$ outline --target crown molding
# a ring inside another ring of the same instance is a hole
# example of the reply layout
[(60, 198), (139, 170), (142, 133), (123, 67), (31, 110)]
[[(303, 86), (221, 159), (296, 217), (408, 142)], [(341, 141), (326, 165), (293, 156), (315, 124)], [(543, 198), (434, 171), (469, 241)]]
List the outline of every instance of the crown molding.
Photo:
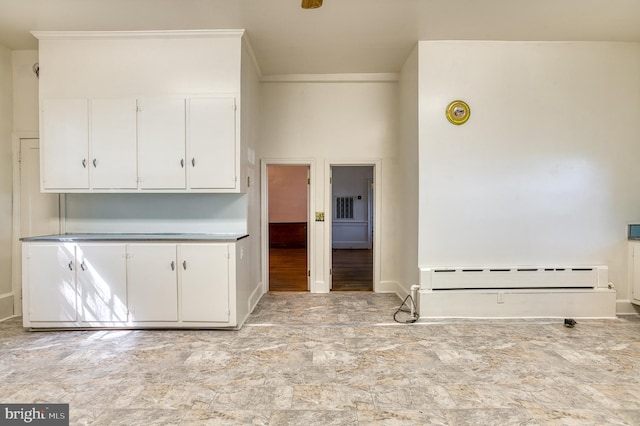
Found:
[(241, 37), (245, 34), (245, 30), (241, 29), (228, 29), (226, 30), (160, 30), (138, 31), (30, 31), (33, 36), (40, 40), (73, 39), (94, 39), (99, 38), (103, 39), (114, 38), (145, 39), (143, 38), (204, 38), (227, 37)]
[(341, 74), (289, 74), (267, 75), (263, 76), (261, 80), (263, 82), (271, 82), (275, 83), (286, 82), (371, 82), (395, 82), (399, 81), (399, 73), (343, 73)]

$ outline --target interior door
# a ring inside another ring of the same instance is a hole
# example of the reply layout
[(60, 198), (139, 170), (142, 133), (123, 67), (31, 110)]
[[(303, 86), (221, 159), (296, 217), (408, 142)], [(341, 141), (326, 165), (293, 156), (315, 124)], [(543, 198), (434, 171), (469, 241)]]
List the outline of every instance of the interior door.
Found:
[(309, 287), (308, 245), (309, 189), (309, 165), (267, 165), (268, 208), (267, 217), (268, 224), (269, 264), (269, 291), (308, 291)]

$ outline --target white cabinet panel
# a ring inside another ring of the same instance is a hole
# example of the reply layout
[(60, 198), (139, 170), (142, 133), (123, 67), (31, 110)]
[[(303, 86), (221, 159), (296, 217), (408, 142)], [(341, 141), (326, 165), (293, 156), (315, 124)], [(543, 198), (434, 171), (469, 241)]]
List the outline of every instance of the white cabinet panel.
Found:
[(88, 111), (86, 99), (43, 99), (42, 104), (42, 116), (41, 120), (42, 132), (41, 136), (43, 184), (43, 189), (47, 190), (66, 189), (89, 189), (88, 154)]
[(28, 245), (26, 259), (26, 273), (29, 296), (27, 301), (28, 305), (23, 307), (30, 321), (55, 322), (75, 321), (77, 316), (76, 304), (75, 249), (73, 244), (54, 243), (56, 244), (46, 244)]
[(187, 166), (189, 171), (189, 187), (195, 189), (220, 188), (234, 188), (236, 184), (236, 113), (235, 98), (189, 98), (188, 130), (189, 140), (189, 153)]
[(181, 296), (181, 303), (182, 321), (189, 322), (229, 322), (229, 247), (225, 244), (182, 244), (178, 246)]
[(126, 246), (122, 244), (80, 244), (76, 246), (78, 304), (79, 320), (85, 322), (127, 322), (126, 279)]
[(640, 243), (632, 242), (630, 245), (632, 256), (632, 273), (631, 278), (632, 288), (632, 303), (640, 305)]
[(186, 189), (185, 156), (186, 131), (185, 104), (185, 99), (146, 99), (138, 101), (138, 160), (140, 184), (141, 189)]
[(136, 114), (136, 99), (93, 99), (91, 103), (90, 138), (91, 155), (89, 167), (91, 171), (91, 188), (96, 189), (137, 189)]
[(130, 244), (128, 248), (128, 296), (130, 319), (135, 322), (154, 321), (178, 321), (176, 245), (172, 244)]

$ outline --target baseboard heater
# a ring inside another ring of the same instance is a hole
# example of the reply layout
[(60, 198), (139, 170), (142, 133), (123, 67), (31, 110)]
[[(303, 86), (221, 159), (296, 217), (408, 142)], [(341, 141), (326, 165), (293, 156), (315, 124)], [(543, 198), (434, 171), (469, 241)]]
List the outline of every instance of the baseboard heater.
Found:
[(591, 289), (608, 286), (608, 268), (604, 266), (572, 266), (566, 267), (547, 266), (543, 267), (489, 267), (485, 268), (471, 267), (438, 267), (421, 269), (421, 289), (437, 290), (477, 290), (500, 289)]

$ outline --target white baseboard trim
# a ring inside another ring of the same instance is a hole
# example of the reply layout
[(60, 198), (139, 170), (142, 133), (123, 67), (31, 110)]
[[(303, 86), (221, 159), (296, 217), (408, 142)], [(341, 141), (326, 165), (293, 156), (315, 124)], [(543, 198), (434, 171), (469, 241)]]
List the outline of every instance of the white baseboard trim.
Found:
[(395, 281), (381, 281), (379, 285), (376, 289), (376, 293), (395, 293), (400, 299), (404, 299), (410, 292), (402, 286), (399, 282)]
[(616, 314), (621, 315), (640, 314), (640, 306), (634, 305), (630, 300), (626, 299), (617, 299), (616, 302)]
[(256, 285), (256, 286), (251, 294), (249, 298), (249, 313), (252, 313), (260, 300), (264, 293), (262, 290), (263, 286), (262, 282), (261, 282)]
[(0, 295), (0, 322), (10, 318), (14, 317), (14, 293), (6, 293)]

